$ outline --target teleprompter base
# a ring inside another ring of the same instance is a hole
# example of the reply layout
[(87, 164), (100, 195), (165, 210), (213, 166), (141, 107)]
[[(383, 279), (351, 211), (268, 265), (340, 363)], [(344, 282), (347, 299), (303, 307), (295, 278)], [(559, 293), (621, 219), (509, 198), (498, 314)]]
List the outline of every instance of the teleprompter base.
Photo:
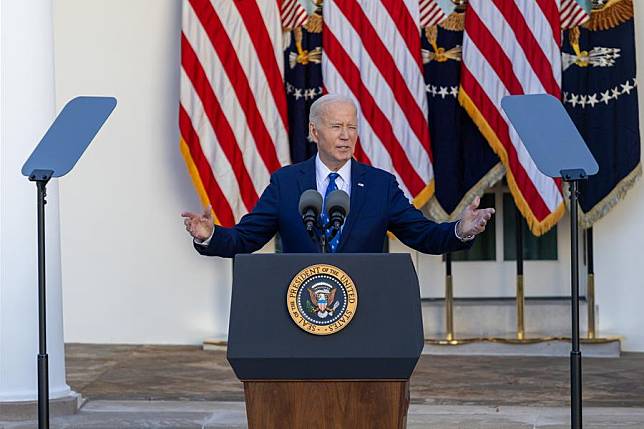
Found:
[(262, 381), (244, 381), (244, 386), (248, 424), (249, 429), (275, 429), (279, 428), (302, 429), (336, 429), (340, 428), (361, 429), (406, 429), (406, 418), (409, 405), (409, 380), (351, 380), (341, 381), (319, 380), (275, 381), (265, 380)]

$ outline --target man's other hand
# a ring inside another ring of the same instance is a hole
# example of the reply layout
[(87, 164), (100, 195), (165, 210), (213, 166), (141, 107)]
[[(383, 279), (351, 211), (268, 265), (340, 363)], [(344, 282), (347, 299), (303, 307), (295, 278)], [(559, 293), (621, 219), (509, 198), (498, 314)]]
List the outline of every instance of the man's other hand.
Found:
[(480, 202), (480, 198), (476, 197), (472, 203), (466, 207), (462, 214), (460, 221), (457, 227), (459, 236), (465, 238), (473, 237), (481, 233), (485, 230), (487, 223), (495, 212), (494, 208), (478, 209)]
[(184, 219), (184, 224), (187, 230), (193, 238), (199, 241), (203, 241), (211, 237), (214, 229), (214, 223), (211, 211), (211, 207), (209, 206), (200, 214), (189, 212), (182, 212), (181, 215)]

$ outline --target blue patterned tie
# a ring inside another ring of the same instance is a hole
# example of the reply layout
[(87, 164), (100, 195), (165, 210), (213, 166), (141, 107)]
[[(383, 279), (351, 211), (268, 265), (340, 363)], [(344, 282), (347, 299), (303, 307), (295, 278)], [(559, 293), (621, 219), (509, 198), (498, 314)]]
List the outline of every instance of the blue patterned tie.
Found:
[[(326, 210), (326, 202), (327, 198), (331, 192), (338, 189), (337, 185), (335, 181), (339, 176), (339, 173), (332, 172), (328, 174), (329, 183), (325, 193), (324, 203), (322, 212), (321, 216), (323, 227), (329, 223), (329, 219)], [(331, 240), (332, 227), (331, 229), (330, 225), (328, 228), (324, 228), (324, 232), (326, 237), (329, 249), (331, 253), (335, 253), (339, 243), (341, 232), (340, 230)]]

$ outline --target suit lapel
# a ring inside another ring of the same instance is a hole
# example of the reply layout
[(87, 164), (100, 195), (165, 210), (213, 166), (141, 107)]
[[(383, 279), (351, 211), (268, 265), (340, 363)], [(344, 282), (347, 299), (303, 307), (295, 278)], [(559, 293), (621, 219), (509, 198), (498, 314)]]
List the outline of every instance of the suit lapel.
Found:
[(302, 163), (300, 169), (300, 173), (298, 177), (298, 181), (299, 191), (300, 195), (305, 191), (309, 189), (317, 189), (316, 181), (315, 160), (315, 156)]
[(337, 251), (341, 251), (345, 244), (348, 240), (352, 229), (354, 225), (360, 217), (360, 212), (364, 204), (366, 197), (366, 189), (367, 185), (364, 180), (364, 177), (367, 170), (365, 166), (352, 159), (351, 174), (351, 189), (349, 213), (344, 226)]
[[(310, 189), (317, 189), (315, 163), (315, 156), (314, 156), (308, 160), (301, 163), (297, 177), (299, 193), (296, 197), (298, 200), (303, 192)], [(314, 249), (320, 254), (320, 248), (319, 244), (309, 240), (309, 242)], [(303, 236), (308, 236), (303, 222), (299, 222), (298, 224), (302, 229)]]

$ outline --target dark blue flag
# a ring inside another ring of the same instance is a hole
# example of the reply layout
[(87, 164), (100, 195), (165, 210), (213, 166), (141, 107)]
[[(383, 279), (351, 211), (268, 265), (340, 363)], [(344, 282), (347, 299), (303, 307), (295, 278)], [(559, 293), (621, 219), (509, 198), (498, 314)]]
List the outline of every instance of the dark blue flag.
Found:
[(298, 27), (291, 32), (291, 41), (289, 47), (285, 52), (285, 81), (287, 97), (289, 124), (290, 153), (292, 163), (296, 163), (307, 159), (316, 153), (316, 145), (308, 140), (308, 116), (311, 104), (322, 95), (323, 89), (321, 66), (322, 24), (321, 8), (318, 8), (314, 13), (310, 15), (307, 24), (303, 27)]
[(632, 0), (622, 0), (592, 12), (590, 21), (581, 28), (566, 31), (563, 49), (563, 100), (566, 108), (599, 164), (599, 173), (580, 185), (580, 204), (583, 214), (581, 218), (582, 227), (588, 227), (605, 215), (627, 192), (641, 174), (640, 147), (635, 54), (635, 42)]
[(458, 100), (463, 32), (464, 13), (456, 12), (438, 26), (432, 26), (425, 28), (422, 35), (424, 71), (428, 102), (428, 117), (433, 155), (433, 165), (435, 177), (435, 196), (428, 204), (426, 209), (430, 217), (440, 220), (452, 220), (459, 216), (464, 207), (477, 195), (481, 195), (504, 175), (503, 166)]

